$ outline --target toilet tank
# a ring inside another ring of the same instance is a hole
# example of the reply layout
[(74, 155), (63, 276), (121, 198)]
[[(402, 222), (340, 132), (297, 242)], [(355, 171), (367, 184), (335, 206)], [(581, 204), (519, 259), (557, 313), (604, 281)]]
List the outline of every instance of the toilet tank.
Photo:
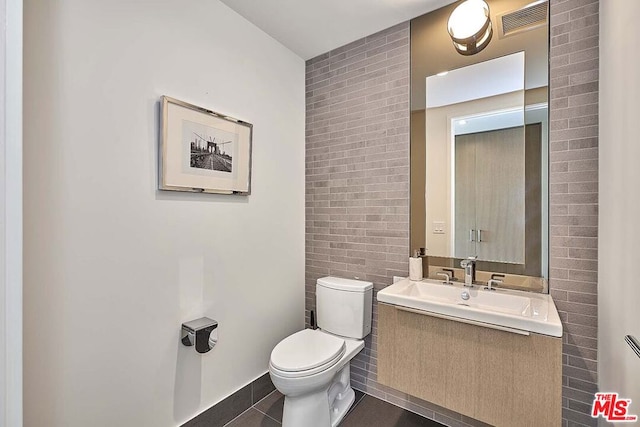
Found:
[(359, 339), (363, 338), (371, 332), (373, 284), (370, 282), (333, 277), (324, 277), (317, 280), (316, 289), (316, 307), (318, 327), (324, 331), (345, 337)]

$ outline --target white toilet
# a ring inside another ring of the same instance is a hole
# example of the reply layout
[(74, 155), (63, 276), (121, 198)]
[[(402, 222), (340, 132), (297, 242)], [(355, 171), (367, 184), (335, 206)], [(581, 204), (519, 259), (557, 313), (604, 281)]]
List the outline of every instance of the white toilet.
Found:
[(335, 427), (343, 419), (356, 397), (350, 385), (350, 361), (364, 346), (363, 338), (371, 332), (372, 294), (373, 283), (369, 282), (331, 277), (317, 279), (316, 290), (316, 307), (318, 330), (306, 329), (289, 336), (281, 341), (272, 351), (269, 366), (270, 376), (275, 386), (285, 397), (283, 418), (282, 423), (283, 427)]

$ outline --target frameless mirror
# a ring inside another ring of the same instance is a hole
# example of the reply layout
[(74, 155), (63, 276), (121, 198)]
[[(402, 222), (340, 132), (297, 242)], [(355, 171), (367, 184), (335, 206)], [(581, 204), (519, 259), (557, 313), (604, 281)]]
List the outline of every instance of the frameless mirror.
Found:
[[(468, 57), (457, 56), (449, 40), (438, 32), (455, 3), (412, 21), (411, 211), (411, 248), (426, 247), (431, 264), (458, 268), (460, 259), (477, 256), (478, 268), (491, 272), (543, 277), (547, 276), (548, 196), (548, 137), (548, 38), (546, 21), (511, 35), (503, 34), (501, 25), (497, 29), (497, 36), (482, 53)], [(490, 1), (493, 23), (503, 15), (527, 6), (530, 2), (519, 0)]]
[(426, 78), (426, 195), (426, 232), (425, 241), (431, 255), (443, 257), (464, 258), (474, 256), (480, 260), (523, 264), (525, 260), (525, 191), (524, 70), (524, 53), (520, 52)]

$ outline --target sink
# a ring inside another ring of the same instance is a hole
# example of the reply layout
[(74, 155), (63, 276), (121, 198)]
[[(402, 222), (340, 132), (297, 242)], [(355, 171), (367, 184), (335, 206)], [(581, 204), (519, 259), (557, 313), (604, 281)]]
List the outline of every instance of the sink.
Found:
[(421, 281), (412, 281), (406, 278), (378, 292), (377, 297), (378, 301), (431, 314), (444, 316), (453, 320), (484, 324), (488, 327), (504, 328), (513, 332), (526, 333), (532, 332), (555, 337), (562, 337), (562, 325), (555, 305), (550, 295), (503, 289), (492, 291), (484, 290), (480, 284), (470, 288), (457, 284), (448, 285), (436, 280), (425, 279)]

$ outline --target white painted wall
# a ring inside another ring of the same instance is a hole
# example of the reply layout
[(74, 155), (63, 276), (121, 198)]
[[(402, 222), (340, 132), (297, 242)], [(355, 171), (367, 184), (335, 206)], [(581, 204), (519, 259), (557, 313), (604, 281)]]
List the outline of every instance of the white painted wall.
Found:
[(640, 416), (640, 359), (635, 356), (623, 339), (624, 335), (631, 334), (640, 339), (640, 287), (638, 283), (640, 260), (640, 169), (639, 165), (640, 153), (638, 118), (640, 114), (640, 86), (638, 79), (640, 72), (640, 59), (635, 55), (629, 55), (629, 46), (640, 46), (640, 33), (637, 28), (637, 23), (640, 18), (640, 2), (621, 0), (600, 1), (600, 87), (599, 110), (600, 130), (599, 141), (599, 224), (598, 357), (599, 386), (601, 391), (618, 392), (623, 397), (633, 399), (630, 412)]
[(0, 425), (10, 427), (22, 427), (22, 174), (22, 0), (0, 0)]
[[(25, 427), (122, 426), (173, 426), (181, 424), (267, 371), (270, 350), (281, 338), (304, 327), (304, 61), (218, 1), (130, 0), (25, 0), (25, 177), (25, 336)], [(254, 126), (252, 196), (240, 197), (157, 192), (158, 98), (164, 94), (251, 122)], [(204, 356), (178, 343), (181, 323), (205, 315), (220, 321), (218, 347)]]

